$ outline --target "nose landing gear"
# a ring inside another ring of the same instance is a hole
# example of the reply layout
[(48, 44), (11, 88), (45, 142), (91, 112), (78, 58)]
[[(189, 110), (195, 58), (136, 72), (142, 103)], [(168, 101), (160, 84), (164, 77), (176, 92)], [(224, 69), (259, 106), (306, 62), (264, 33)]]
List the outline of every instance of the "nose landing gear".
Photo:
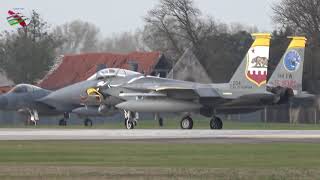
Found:
[(36, 126), (38, 121), (39, 121), (39, 117), (38, 112), (37, 110), (27, 109), (27, 110), (29, 117), (26, 122), (26, 125), (32, 125)]
[(135, 126), (137, 126), (137, 122), (139, 118), (139, 115), (136, 111), (136, 113), (129, 111), (124, 110), (125, 122), (125, 127), (128, 129), (134, 129)]

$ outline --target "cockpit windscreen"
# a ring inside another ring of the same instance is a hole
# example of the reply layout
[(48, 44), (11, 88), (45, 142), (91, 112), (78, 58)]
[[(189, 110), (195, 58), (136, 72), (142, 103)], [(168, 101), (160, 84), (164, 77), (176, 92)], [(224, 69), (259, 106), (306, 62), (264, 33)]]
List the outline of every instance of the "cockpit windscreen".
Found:
[(130, 70), (115, 68), (105, 68), (107, 69), (103, 69), (94, 74), (86, 80), (105, 79), (103, 78), (114, 77), (124, 77), (134, 75), (138, 75), (142, 73), (132, 71)]
[(27, 84), (20, 84), (16, 86), (9, 91), (9, 92), (16, 93), (23, 93), (32, 92), (38, 89), (40, 89), (39, 87)]

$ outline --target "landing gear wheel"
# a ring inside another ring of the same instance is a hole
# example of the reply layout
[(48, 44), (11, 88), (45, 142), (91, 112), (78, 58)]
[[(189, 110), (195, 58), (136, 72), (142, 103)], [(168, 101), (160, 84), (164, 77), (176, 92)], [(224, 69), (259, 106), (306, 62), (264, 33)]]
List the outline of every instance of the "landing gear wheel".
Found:
[(59, 126), (66, 126), (67, 125), (67, 121), (65, 119), (61, 119), (60, 121), (59, 119)]
[(182, 129), (192, 129), (193, 127), (193, 122), (192, 118), (188, 116), (189, 117), (185, 117), (181, 120), (180, 125)]
[(158, 121), (159, 122), (159, 126), (162, 127), (163, 127), (164, 123), (163, 125), (163, 118), (161, 116)]
[(90, 128), (93, 124), (93, 123), (91, 119), (85, 119), (84, 124), (87, 128), (89, 126)]
[(28, 120), (25, 121), (25, 126), (36, 126), (36, 124), (37, 126), (36, 121), (32, 121), (28, 119)]
[(213, 117), (210, 122), (210, 128), (213, 129), (222, 129), (223, 128), (223, 124), (222, 120), (218, 117)]
[(137, 126), (137, 121), (135, 119), (133, 122), (134, 127)]
[(125, 119), (125, 125), (127, 129), (134, 129), (134, 122), (131, 122), (133, 121), (129, 119)]

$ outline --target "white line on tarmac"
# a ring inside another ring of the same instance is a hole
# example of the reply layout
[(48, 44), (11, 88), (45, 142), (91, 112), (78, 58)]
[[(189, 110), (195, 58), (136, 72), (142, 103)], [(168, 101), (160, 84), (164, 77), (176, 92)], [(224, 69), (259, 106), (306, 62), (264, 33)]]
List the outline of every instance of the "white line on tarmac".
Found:
[(265, 139), (320, 139), (320, 130), (164, 130), (120, 130), (116, 130), (94, 129), (89, 130), (79, 129), (0, 129), (0, 140), (120, 140), (143, 139), (178, 139), (219, 138), (242, 138)]

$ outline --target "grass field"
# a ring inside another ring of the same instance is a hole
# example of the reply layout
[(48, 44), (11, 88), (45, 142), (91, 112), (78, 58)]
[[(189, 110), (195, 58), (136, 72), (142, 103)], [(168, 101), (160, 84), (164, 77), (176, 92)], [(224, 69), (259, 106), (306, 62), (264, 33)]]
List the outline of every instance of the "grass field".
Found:
[[(266, 130), (270, 129), (279, 130), (320, 130), (320, 124), (300, 124), (278, 123), (251, 122), (227, 121), (224, 121), (224, 129), (257, 129)], [(76, 129), (88, 128), (81, 125), (69, 125), (65, 127), (61, 127), (54, 125), (41, 125), (41, 124), (36, 127), (20, 125), (14, 126), (2, 125), (0, 128), (16, 127), (23, 128), (27, 127), (30, 128), (72, 128), (70, 129), (78, 128)], [(90, 128), (109, 129), (124, 129), (124, 125), (123, 122), (111, 122), (104, 124), (95, 124)], [(137, 129), (159, 129), (159, 126), (157, 122), (150, 120), (142, 120), (138, 122)], [(164, 126), (161, 128), (168, 129), (180, 129), (180, 123), (178, 119), (171, 119), (173, 120), (168, 120), (164, 122)], [(209, 121), (202, 119), (195, 119), (194, 122), (194, 129), (209, 129)]]
[(0, 143), (0, 179), (107, 179), (125, 179), (129, 178), (136, 179), (318, 179), (320, 176), (320, 160), (319, 156), (320, 144), (298, 143), (273, 143), (251, 144), (187, 144), (179, 143), (175, 144), (171, 143), (129, 143), (98, 141), (5, 141)]

